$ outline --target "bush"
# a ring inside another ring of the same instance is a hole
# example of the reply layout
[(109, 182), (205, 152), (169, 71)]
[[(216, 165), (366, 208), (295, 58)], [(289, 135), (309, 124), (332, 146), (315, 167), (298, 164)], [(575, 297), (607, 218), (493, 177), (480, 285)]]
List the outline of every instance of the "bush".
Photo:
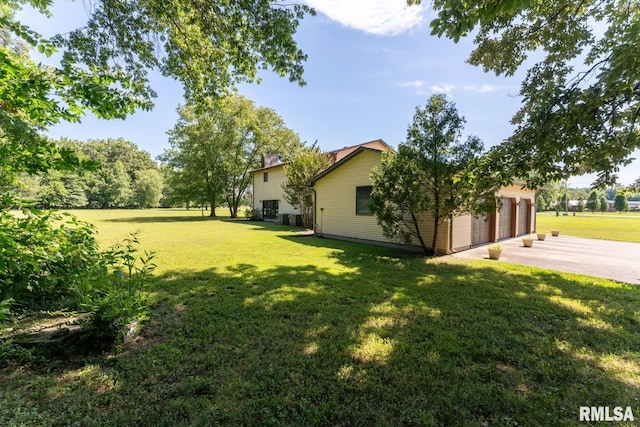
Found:
[(84, 340), (102, 346), (109, 344), (115, 339), (123, 326), (134, 319), (144, 316), (146, 305), (143, 292), (145, 283), (155, 267), (153, 260), (156, 254), (145, 251), (140, 255), (138, 248), (139, 242), (135, 233), (121, 243), (106, 251), (101, 251), (95, 239), (95, 228), (71, 215), (26, 210), (21, 216), (3, 209), (0, 213), (0, 321), (7, 319), (10, 314), (27, 314), (43, 310), (80, 311), (91, 313)]
[(245, 211), (245, 217), (252, 221), (260, 221), (263, 219), (261, 213), (259, 209), (251, 208), (247, 208)]
[(27, 210), (21, 215), (2, 210), (0, 214), (0, 300), (13, 299), (15, 310), (53, 310), (73, 305), (75, 290), (96, 273), (95, 269), (98, 264), (100, 256), (97, 243), (94, 238), (95, 230), (92, 225), (79, 221), (69, 214), (56, 214)]

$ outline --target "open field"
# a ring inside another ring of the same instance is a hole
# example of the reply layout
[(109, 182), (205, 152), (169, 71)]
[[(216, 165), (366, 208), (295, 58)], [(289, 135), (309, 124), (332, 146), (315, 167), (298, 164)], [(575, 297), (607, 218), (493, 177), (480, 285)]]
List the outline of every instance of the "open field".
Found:
[(575, 216), (571, 213), (567, 216), (556, 216), (554, 212), (542, 212), (537, 215), (537, 230), (549, 232), (553, 229), (558, 229), (564, 234), (578, 237), (633, 242), (640, 242), (640, 215), (629, 213), (620, 214), (616, 213), (600, 214), (582, 213)]
[(640, 419), (640, 288), (615, 282), (488, 261), (456, 261), (430, 260), (381, 248), (295, 235), (295, 229), (272, 224), (202, 218), (198, 212), (152, 210), (148, 211), (80, 211), (76, 213), (98, 225), (101, 243), (111, 244), (137, 229), (144, 248), (158, 252), (156, 277), (148, 287), (153, 309), (140, 337), (108, 354), (30, 366), (10, 366), (0, 370), (0, 425), (136, 425), (163, 426), (196, 425), (577, 425), (580, 406), (632, 406), (636, 420)]

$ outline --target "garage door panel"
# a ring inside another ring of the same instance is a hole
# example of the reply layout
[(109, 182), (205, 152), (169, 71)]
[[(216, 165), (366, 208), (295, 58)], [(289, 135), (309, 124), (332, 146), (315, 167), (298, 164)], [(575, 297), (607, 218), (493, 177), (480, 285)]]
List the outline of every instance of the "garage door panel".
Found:
[(491, 222), (485, 215), (480, 217), (474, 217), (472, 221), (472, 245), (477, 245), (490, 242), (491, 240)]
[(500, 210), (499, 221), (499, 238), (501, 239), (513, 237), (512, 234), (513, 208), (513, 199), (509, 198), (502, 198), (502, 206)]

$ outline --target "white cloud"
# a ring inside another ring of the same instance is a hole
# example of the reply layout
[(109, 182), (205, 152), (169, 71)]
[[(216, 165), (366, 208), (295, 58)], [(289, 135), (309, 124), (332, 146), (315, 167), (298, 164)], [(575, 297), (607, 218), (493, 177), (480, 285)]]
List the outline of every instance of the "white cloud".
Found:
[(443, 83), (445, 84), (442, 84), (431, 86), (431, 89), (432, 93), (437, 94), (451, 94), (455, 87), (454, 85), (447, 83)]
[(472, 92), (485, 93), (493, 92), (498, 88), (496, 87), (491, 85), (485, 84), (480, 86), (473, 85), (469, 85), (465, 86), (465, 90)]
[(393, 35), (402, 33), (421, 24), (424, 20), (424, 6), (419, 5), (413, 6), (406, 6), (406, 0), (304, 0), (307, 4), (336, 22), (348, 27), (379, 35)]
[(398, 84), (399, 87), (406, 88), (412, 88), (419, 89), (423, 87), (425, 83), (425, 81), (419, 80), (415, 80), (417, 81), (402, 82)]

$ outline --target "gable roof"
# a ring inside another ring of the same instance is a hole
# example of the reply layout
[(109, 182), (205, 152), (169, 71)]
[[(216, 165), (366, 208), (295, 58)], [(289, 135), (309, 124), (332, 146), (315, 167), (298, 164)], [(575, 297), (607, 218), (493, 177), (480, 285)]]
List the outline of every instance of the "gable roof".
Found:
[[(395, 150), (382, 139), (376, 139), (370, 141), (345, 147), (331, 151), (323, 152), (321, 153), (329, 156), (333, 165), (343, 160), (359, 148), (368, 148), (377, 151), (390, 151), (394, 152)], [(265, 171), (292, 163), (291, 161), (287, 162), (272, 164), (257, 169), (251, 170), (251, 173), (261, 172)], [(382, 149), (365, 146), (377, 144), (375, 143), (382, 145)], [(337, 158), (345, 152), (348, 153), (343, 157)]]
[(279, 163), (275, 165), (264, 167), (257, 169), (252, 170), (251, 173), (255, 173), (265, 171), (276, 168), (285, 166), (291, 163), (292, 162), (285, 162), (283, 163)]
[(326, 154), (337, 154), (343, 151), (345, 151), (368, 145), (369, 144), (375, 143), (379, 143), (383, 145), (388, 150), (393, 150), (393, 148), (388, 145), (384, 140), (380, 139), (376, 139), (370, 141), (350, 146), (348, 146), (338, 149), (326, 152)]
[(384, 151), (378, 149), (361, 146), (359, 147), (340, 160), (318, 174), (311, 179), (307, 185), (313, 187), (314, 184), (320, 179), (346, 163), (353, 158), (366, 151), (381, 153), (391, 150), (392, 152), (393, 150), (390, 146), (388, 150)]

